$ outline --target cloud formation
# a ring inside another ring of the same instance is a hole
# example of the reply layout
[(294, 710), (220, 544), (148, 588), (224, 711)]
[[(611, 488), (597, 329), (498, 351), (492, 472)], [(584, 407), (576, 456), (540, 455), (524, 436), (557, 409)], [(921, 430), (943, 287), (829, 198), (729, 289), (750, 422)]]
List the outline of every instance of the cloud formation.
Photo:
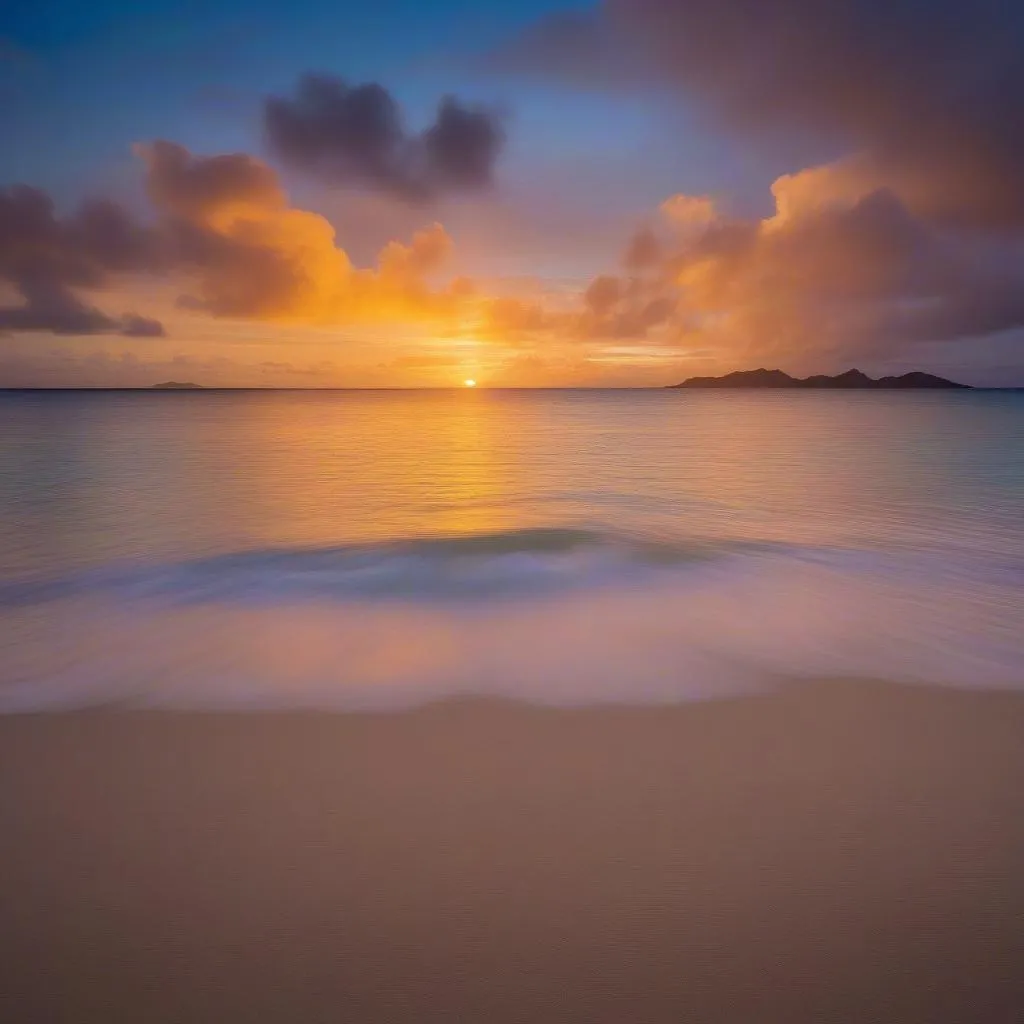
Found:
[(561, 17), (535, 26), (504, 58), (525, 66), (607, 78), (609, 68), (673, 88), (753, 139), (770, 133), (809, 132), (859, 154), (860, 172), (878, 186), (893, 188), (914, 212), (952, 224), (995, 228), (1024, 226), (1024, 120), (1019, 116), (1024, 103), (1024, 9), (1001, 0), (710, 0), (607, 0), (595, 13)]
[(133, 312), (111, 316), (81, 296), (85, 292), (111, 288), (123, 275), (168, 274), (185, 289), (178, 305), (219, 317), (329, 324), (443, 319), (455, 316), (474, 290), (463, 278), (439, 284), (453, 245), (443, 227), (436, 223), (416, 232), (408, 244), (393, 240), (381, 250), (375, 267), (356, 267), (337, 241), (333, 225), (321, 215), (291, 206), (276, 172), (257, 158), (241, 153), (199, 157), (173, 142), (158, 141), (135, 147), (145, 170), (145, 187), (157, 219), (147, 224), (110, 201), (85, 201), (70, 215), (60, 217), (46, 192), (22, 185), (0, 191), (0, 280), (22, 303), (0, 309), (0, 331), (47, 331), (57, 334), (119, 334), (131, 337), (158, 337), (165, 333), (160, 322)]
[(810, 372), (863, 361), (886, 362), (918, 343), (992, 339), (1024, 326), (1024, 244), (1018, 239), (965, 238), (963, 233), (932, 223), (915, 213), (891, 190), (853, 188), (844, 165), (816, 167), (774, 182), (775, 211), (763, 219), (730, 218), (705, 197), (673, 196), (659, 207), (660, 218), (642, 227), (626, 248), (618, 272), (598, 275), (580, 292), (572, 308), (553, 307), (543, 301), (491, 300), (486, 305), (485, 323), (491, 336), (518, 343), (571, 340), (593, 351), (634, 352), (640, 357), (694, 354), (723, 369), (745, 368), (768, 360)]
[[(9, 293), (12, 305), (0, 308), (0, 331), (48, 331), (59, 334), (117, 333), (137, 338), (163, 335), (161, 323), (133, 312), (110, 315), (82, 296), (89, 291), (107, 290), (124, 276), (161, 273), (185, 284), (181, 307), (225, 317), (329, 323), (445, 318), (453, 316), (474, 290), (464, 279), (438, 284), (453, 245), (439, 223), (419, 231), (408, 245), (394, 240), (384, 246), (374, 267), (356, 267), (336, 238), (334, 226), (321, 215), (291, 205), (275, 169), (245, 152), (200, 157), (172, 142), (160, 140), (134, 147), (145, 168), (146, 191), (156, 218), (145, 222), (115, 202), (87, 200), (70, 214), (59, 214), (47, 193), (24, 185), (0, 190), (0, 294)], [(441, 101), (434, 122), (418, 135), (407, 132), (395, 99), (379, 84), (350, 87), (337, 79), (307, 75), (293, 97), (268, 98), (264, 110), (270, 148), (287, 163), (331, 180), (373, 188), (411, 200), (426, 200), (447, 192), (479, 189), (488, 185), (505, 136), (497, 116), (449, 97)]]
[(636, 239), (624, 255), (621, 274), (599, 274), (566, 303), (566, 296), (556, 305), (541, 299), (526, 299), (514, 297), (485, 298), (482, 302), (483, 328), (488, 337), (515, 344), (565, 342), (578, 348), (607, 342), (636, 343), (652, 338), (663, 339), (671, 327), (679, 298), (664, 254), (648, 228), (637, 236), (652, 239), (651, 257), (640, 267), (635, 265)]
[(499, 117), (484, 108), (465, 106), (455, 97), (445, 97), (440, 103), (433, 124), (419, 135), (407, 131), (398, 103), (384, 87), (374, 82), (352, 86), (339, 78), (320, 75), (303, 76), (293, 97), (269, 97), (264, 104), (264, 129), (271, 152), (285, 163), (333, 184), (362, 186), (381, 190), (411, 201), (423, 201), (444, 193), (478, 190), (491, 185), (495, 163), (505, 140)]
[(377, 268), (357, 269), (337, 242), (332, 224), (319, 214), (291, 207), (275, 171), (247, 153), (202, 157), (173, 142), (159, 141), (136, 148), (145, 165), (147, 193), (162, 219), (160, 228), (176, 267), (191, 277), (196, 291), (185, 300), (186, 306), (221, 316), (320, 323), (431, 318), (451, 315), (466, 287), (458, 283), (442, 288), (432, 286), (431, 278), (441, 270), (451, 250), (451, 241), (439, 223), (416, 234), (409, 245), (391, 241), (380, 253)]
[(69, 217), (59, 217), (49, 196), (41, 190), (22, 185), (0, 190), (0, 280), (15, 289), (23, 304), (0, 309), (0, 331), (49, 331), (59, 334), (116, 333), (149, 338), (164, 333), (160, 323), (132, 313), (112, 317), (80, 298), (78, 289), (97, 289), (107, 284), (112, 273), (129, 269), (157, 269), (160, 265), (159, 249), (152, 235), (138, 225), (117, 205), (106, 201), (84, 203)]
[(760, 221), (738, 221), (719, 217), (698, 234), (683, 237), (665, 261), (680, 295), (682, 338), (734, 352), (741, 360), (775, 352), (801, 361), (893, 354), (911, 343), (977, 339), (1024, 326), (1024, 240), (968, 236), (918, 215), (894, 192), (884, 189), (852, 191), (845, 166), (817, 168), (778, 180), (774, 186), (776, 213)]

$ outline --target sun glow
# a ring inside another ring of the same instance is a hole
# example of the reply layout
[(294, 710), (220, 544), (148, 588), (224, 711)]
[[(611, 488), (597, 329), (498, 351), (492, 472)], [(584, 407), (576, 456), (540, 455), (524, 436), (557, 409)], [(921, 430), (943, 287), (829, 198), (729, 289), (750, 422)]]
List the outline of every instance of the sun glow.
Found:
[(463, 383), (466, 388), (472, 388), (476, 387), (476, 381), (473, 379), (465, 379)]

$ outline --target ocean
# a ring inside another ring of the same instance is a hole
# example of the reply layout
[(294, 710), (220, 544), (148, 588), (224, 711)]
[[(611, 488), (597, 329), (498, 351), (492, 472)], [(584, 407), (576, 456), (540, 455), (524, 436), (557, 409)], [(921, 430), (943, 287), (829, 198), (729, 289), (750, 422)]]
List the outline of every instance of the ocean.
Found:
[(102, 707), (230, 709), (397, 709), (454, 696), (491, 696), (554, 705), (659, 703), (726, 697), (798, 679), (860, 679), (978, 688), (1024, 688), (1024, 394), (1007, 392), (851, 392), (476, 391), (1, 393), (0, 398), (0, 712)]

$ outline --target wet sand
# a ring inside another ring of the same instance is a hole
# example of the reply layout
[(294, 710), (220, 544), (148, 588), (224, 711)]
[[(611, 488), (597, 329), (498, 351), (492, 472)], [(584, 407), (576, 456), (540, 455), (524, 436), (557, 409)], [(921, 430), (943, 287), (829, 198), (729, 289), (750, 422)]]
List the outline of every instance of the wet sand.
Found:
[(1024, 1014), (1024, 697), (831, 683), (789, 688), (776, 694), (671, 708), (547, 710), (485, 702), (452, 703), (394, 715), (91, 713), (0, 718), (0, 1020), (13, 1024), (327, 1022), (518, 1022), (799, 1024), (803, 1022), (1011, 1022)]

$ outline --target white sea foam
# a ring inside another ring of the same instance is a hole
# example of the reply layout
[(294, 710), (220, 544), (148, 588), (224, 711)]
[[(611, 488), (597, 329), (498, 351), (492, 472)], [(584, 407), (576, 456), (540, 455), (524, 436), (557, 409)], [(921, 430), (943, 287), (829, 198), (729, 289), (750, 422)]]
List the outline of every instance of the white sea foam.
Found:
[(180, 708), (400, 708), (455, 695), (493, 695), (549, 704), (684, 701), (732, 694), (787, 678), (856, 677), (968, 687), (1024, 687), (1024, 565), (976, 553), (835, 550), (762, 545), (682, 546), (573, 530), (526, 530), (471, 537), (328, 549), (259, 551), (175, 564), (112, 568), (59, 579), (17, 581), (0, 586), (0, 711), (15, 712), (109, 705)]

